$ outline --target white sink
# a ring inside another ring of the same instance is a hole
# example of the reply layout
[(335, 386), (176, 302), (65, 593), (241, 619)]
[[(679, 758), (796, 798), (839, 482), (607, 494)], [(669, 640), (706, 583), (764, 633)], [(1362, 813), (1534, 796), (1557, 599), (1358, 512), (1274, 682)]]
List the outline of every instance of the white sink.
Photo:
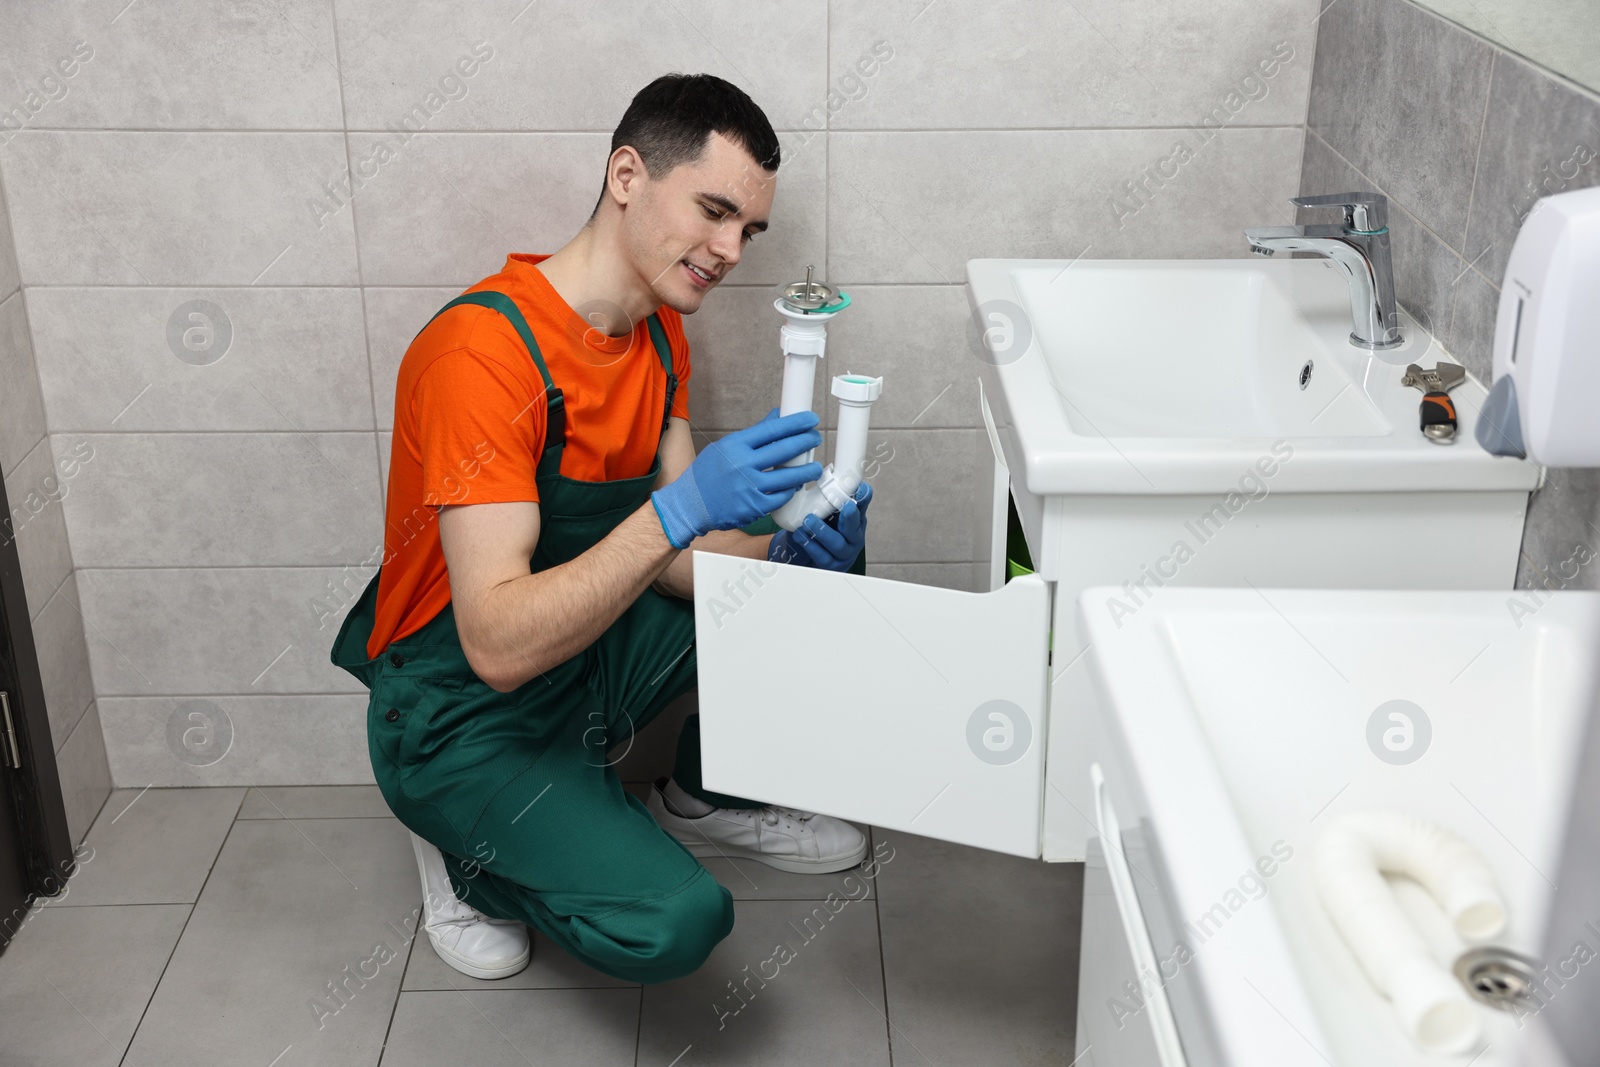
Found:
[(1013, 479), (1034, 494), (1226, 491), (1274, 439), (1289, 439), (1305, 462), (1294, 464), (1277, 487), (1290, 492), (1533, 488), (1538, 469), (1490, 456), (1471, 437), (1487, 391), (1471, 377), (1452, 392), (1462, 419), (1458, 443), (1444, 447), (1424, 439), (1418, 428), (1419, 390), (1399, 384), (1407, 363), (1455, 362), (1425, 328), (1402, 314), (1406, 345), (1378, 354), (1350, 344), (1350, 299), (1344, 278), (1325, 260), (989, 260), (968, 261), (968, 298), (1001, 350), (981, 367), (994, 420), (1017, 440)]
[[(1166, 988), (1190, 1061), (1243, 1067), (1424, 1065), (1473, 1059), (1424, 1056), (1406, 1040), (1387, 1001), (1370, 985), (1319, 904), (1309, 875), (1311, 847), (1329, 814), (1366, 808), (1391, 808), (1439, 821), (1476, 847), (1492, 865), (1510, 907), (1511, 927), (1495, 942), (1540, 958), (1543, 924), (1557, 874), (1565, 809), (1600, 646), (1600, 593), (1557, 593), (1533, 616), (1514, 620), (1503, 592), (1186, 589), (1170, 591), (1118, 628), (1103, 607), (1121, 589), (1087, 589), (1078, 607), (1094, 684), (1093, 717), (1109, 801), (1123, 830), (1140, 905), (1157, 955), (1168, 956), (1176, 939), (1187, 937), (1195, 955)], [(1369, 716), (1392, 699), (1415, 702), (1430, 719), (1432, 738), (1420, 759), (1401, 765), (1380, 759), (1366, 738)], [(1446, 967), (1465, 948), (1421, 888), (1400, 880), (1398, 893)], [(1515, 1064), (1519, 1033), (1512, 1016), (1482, 1008), (1488, 1045), (1475, 1064)], [(1293, 855), (1234, 911), (1211, 911), (1274, 846)], [(1101, 1033), (1103, 1047), (1121, 1039), (1092, 996), (1080, 1002), (1085, 1034)], [(1209, 913), (1208, 939), (1197, 945), (1192, 924)], [(1107, 1046), (1091, 1061), (1116, 1064)]]
[(1043, 853), (1051, 860), (1081, 860), (1086, 846), (1087, 769), (1095, 754), (1071, 669), (1088, 645), (1073, 611), (1081, 591), (1095, 585), (1122, 587), (1114, 619), (1126, 618), (1173, 586), (1380, 589), (1511, 589), (1517, 569), (1529, 493), (1543, 477), (1537, 464), (1487, 454), (1472, 436), (1485, 391), (1471, 376), (1452, 392), (1461, 422), (1455, 443), (1435, 444), (1418, 429), (1420, 390), (1399, 384), (1407, 363), (1452, 362), (1428, 332), (1407, 318), (1401, 348), (1378, 353), (1352, 345), (1350, 299), (1344, 277), (1321, 259), (1154, 260), (969, 260), (968, 298), (993, 343), (979, 363), (981, 412), (995, 456), (991, 584), (1003, 581), (1009, 500), (1013, 501), (1035, 573), (1051, 584), (1053, 638)]

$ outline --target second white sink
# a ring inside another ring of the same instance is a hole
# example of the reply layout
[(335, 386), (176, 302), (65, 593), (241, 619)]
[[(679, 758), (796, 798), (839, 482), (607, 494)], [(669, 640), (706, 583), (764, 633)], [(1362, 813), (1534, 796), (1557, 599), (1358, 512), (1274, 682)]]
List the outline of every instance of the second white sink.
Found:
[[(1157, 956), (1168, 957), (1179, 938), (1194, 950), (1166, 988), (1187, 1047), (1216, 1053), (1190, 1057), (1190, 1063), (1376, 1067), (1441, 1063), (1514, 1064), (1518, 1027), (1511, 1015), (1481, 1008), (1488, 1049), (1447, 1060), (1422, 1054), (1403, 1035), (1389, 1002), (1373, 987), (1322, 909), (1310, 874), (1312, 845), (1331, 814), (1362, 809), (1391, 809), (1438, 821), (1472, 844), (1490, 863), (1511, 911), (1510, 927), (1496, 942), (1537, 958), (1560, 855), (1570, 784), (1595, 677), (1593, 649), (1600, 640), (1600, 594), (1557, 593), (1533, 616), (1512, 617), (1505, 592), (1174, 589), (1122, 627), (1108, 622), (1102, 605), (1120, 590), (1086, 589), (1079, 606), (1095, 682), (1094, 717), (1108, 797), (1119, 817), (1136, 890)], [(1399, 881), (1396, 892), (1445, 967), (1464, 947), (1430, 898), (1411, 882)], [(1088, 1029), (1100, 1034), (1107, 1055), (1126, 1029), (1110, 1025), (1103, 1002), (1081, 999)], [(1397, 699), (1409, 702), (1410, 737), (1373, 737), (1375, 716), (1386, 730), (1401, 722), (1378, 713)], [(1124, 976), (1113, 971), (1106, 986), (1115, 991)]]

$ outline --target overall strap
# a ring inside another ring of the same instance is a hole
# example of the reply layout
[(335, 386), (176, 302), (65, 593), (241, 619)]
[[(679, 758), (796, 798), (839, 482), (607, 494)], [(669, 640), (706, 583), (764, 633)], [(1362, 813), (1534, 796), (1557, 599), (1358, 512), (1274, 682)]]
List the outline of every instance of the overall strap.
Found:
[(460, 296), (445, 304), (434, 317), (457, 305), (469, 304), (485, 307), (498, 312), (508, 319), (523, 341), (544, 382), (547, 401), (547, 425), (544, 447), (537, 468), (536, 479), (558, 474), (561, 456), (564, 447), (566, 423), (564, 397), (561, 390), (555, 386), (536, 341), (519, 308), (506, 294), (494, 291), (481, 291)]
[(666, 431), (670, 417), (678, 382), (674, 369), (669, 343), (656, 313), (653, 313), (646, 318), (653, 344), (665, 370), (667, 379), (665, 404), (662, 427), (662, 435)]

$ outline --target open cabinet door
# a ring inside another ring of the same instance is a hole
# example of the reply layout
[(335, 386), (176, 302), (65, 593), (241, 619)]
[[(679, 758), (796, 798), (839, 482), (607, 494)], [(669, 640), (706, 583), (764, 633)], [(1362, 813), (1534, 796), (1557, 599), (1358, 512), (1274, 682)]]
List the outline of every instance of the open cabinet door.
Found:
[(1035, 576), (1022, 576), (989, 593), (972, 593), (696, 551), (694, 575), (703, 779), (712, 790), (1017, 855), (1039, 856), (1045, 737), (1049, 587)]

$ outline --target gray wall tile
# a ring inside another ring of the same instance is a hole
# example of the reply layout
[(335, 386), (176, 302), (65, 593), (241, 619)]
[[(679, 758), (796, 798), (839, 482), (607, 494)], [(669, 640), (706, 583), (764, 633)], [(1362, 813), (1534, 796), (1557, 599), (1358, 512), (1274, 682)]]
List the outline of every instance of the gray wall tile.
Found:
[(227, 430), (372, 430), (373, 418), (360, 290), (356, 289), (288, 288), (180, 289), (176, 288), (31, 288), (27, 294), (49, 424), (54, 431)]
[[(1004, 0), (988, 3), (830, 4), (830, 88), (837, 89), (833, 129), (917, 129), (1017, 127), (1186, 126), (1199, 123), (1214, 108), (1225, 108), (1215, 123), (1298, 126), (1304, 119), (1313, 48), (1316, 0), (1224, 0), (1198, 9), (1168, 0), (1133, 6), (1102, 0), (1065, 4)], [(1259, 62), (1272, 60), (1280, 42), (1286, 62), (1269, 64), (1274, 76), (1263, 79)], [(855, 64), (888, 53), (887, 62)]]
[(21, 283), (16, 260), (10, 217), (2, 183), (0, 183), (0, 301), (4, 301), (17, 291)]
[(1463, 270), (1456, 285), (1454, 307), (1447, 343), (1452, 355), (1483, 383), (1492, 382), (1492, 357), (1494, 329), (1501, 291), (1475, 270)]
[(955, 563), (892, 563), (878, 564), (869, 559), (867, 570), (868, 576), (970, 592), (989, 592), (988, 564), (986, 560)]
[[(3, 106), (23, 105), (12, 117), (30, 127), (113, 128), (338, 129), (341, 121), (332, 7), (328, 0), (286, 0), (268, 5), (155, 4), (121, 11), (114, 7), (16, 5), (7, 15), (7, 45), (0, 59), (0, 84), (8, 87)], [(29, 114), (26, 92), (32, 89), (43, 106)]]
[(9, 524), (0, 534), (0, 540), (15, 537), (25, 594), (31, 618), (36, 618), (71, 570), (72, 564), (65, 515), (60, 500), (72, 491), (72, 481), (82, 469), (81, 461), (74, 455), (53, 459), (50, 438), (44, 438), (6, 478), (6, 491), (11, 510)]
[(92, 704), (56, 755), (70, 838), (75, 844), (83, 839), (111, 791), (111, 779), (108, 767), (108, 753), (97, 708)]
[[(86, 633), (97, 690), (102, 699), (113, 695), (314, 694), (366, 693), (356, 678), (329, 662), (331, 648), (345, 611), (365, 587), (358, 566), (345, 568), (251, 566), (239, 568), (195, 567), (180, 568), (88, 569), (78, 571), (78, 587), (88, 625)], [(281, 736), (292, 750), (304, 744), (287, 733)], [(296, 784), (291, 780), (262, 784)]]
[[(1390, 206), (1389, 223), (1391, 234), (1391, 253), (1398, 302), (1408, 311), (1436, 338), (1443, 340), (1449, 336), (1454, 323), (1453, 316), (1468, 269), (1466, 260), (1422, 224), (1406, 208)], [(1481, 381), (1488, 382), (1487, 374), (1478, 374)]]
[(203, 698), (215, 707), (203, 711), (216, 723), (228, 722), (233, 740), (220, 759), (204, 765), (181, 760), (166, 743), (168, 723), (175, 715), (183, 722), (192, 706), (187, 697), (108, 697), (100, 700), (112, 779), (119, 787), (162, 787), (311, 784), (332, 785), (373, 785), (364, 721), (368, 694), (362, 693), (333, 696), (220, 696)]
[(1521, 0), (1414, 0), (1419, 3), (1551, 71), (1560, 72), (1565, 78), (1600, 92), (1600, 21), (1595, 20), (1592, 0), (1549, 0), (1539, 3), (1526, 3)]
[[(965, 284), (965, 261), (980, 257), (1097, 258), (1233, 257), (1249, 254), (1240, 230), (1282, 216), (1299, 183), (1301, 129), (1226, 129), (1205, 139), (1189, 130), (891, 132), (830, 134), (829, 278), (867, 278), (875, 283), (914, 282)], [(928, 224), (928, 204), (952, 204), (935, 227)], [(1181, 164), (1177, 144), (1186, 145), (1190, 161)], [(1167, 159), (1168, 179), (1154, 171)], [(1129, 193), (1136, 182), (1145, 182), (1145, 192)]]
[[(978, 388), (979, 361), (968, 338), (969, 311), (965, 286), (851, 286), (841, 278), (840, 283), (852, 296), (851, 308), (831, 324), (818, 397), (828, 396), (828, 426), (837, 425), (837, 403), (829, 392), (834, 374), (863, 373), (884, 377), (884, 392), (871, 411), (871, 426), (883, 429), (966, 428), (983, 427)], [(774, 393), (781, 378), (781, 370), (772, 383)], [(775, 336), (770, 346), (777, 351)]]
[(44, 439), (46, 422), (23, 294), (19, 292), (0, 302), (0, 379), (7, 384), (0, 392), (0, 470), (9, 476), (17, 467)]
[(372, 433), (289, 433), (166, 433), (89, 435), (96, 457), (86, 466), (62, 504), (73, 536), (74, 561), (79, 567), (166, 566), (253, 566), (338, 564), (366, 559), (381, 532), (380, 487)]
[(1332, 147), (1406, 206), (1427, 226), (1458, 250), (1464, 250), (1467, 212), (1493, 54), (1491, 45), (1402, 0), (1346, 0), (1328, 6), (1320, 21), (1316, 65), (1310, 96), (1308, 125)]
[(14, 137), (1, 157), (24, 284), (237, 285), (351, 285), (357, 282), (354, 233), (349, 210), (333, 210), (324, 187), (347, 173), (344, 139), (339, 133), (25, 132)]
[(872, 433), (871, 442), (883, 441), (887, 447), (875, 477), (868, 478), (875, 495), (868, 509), (870, 560), (880, 563), (917, 562), (962, 562), (987, 557), (990, 528), (990, 490), (994, 460), (985, 429), (900, 430), (890, 429)]
[(54, 745), (59, 752), (96, 696), (85, 639), (84, 619), (74, 577), (69, 575), (33, 621), (33, 635)]
[[(793, 127), (808, 109), (825, 100), (826, 0), (755, 4), (715, 0), (666, 5), (624, 0), (598, 8), (573, 0), (542, 3), (535, 9), (480, 0), (444, 5), (395, 5), (376, 0), (344, 0), (337, 6), (349, 128), (378, 131), (407, 120), (433, 130), (612, 130), (633, 96), (660, 72), (710, 72), (740, 87), (765, 110), (775, 128)], [(474, 73), (465, 77), (457, 61), (482, 56)], [(596, 57), (604, 57), (604, 75), (597, 78)]]
[(381, 483), (384, 488), (384, 498), (386, 503), (388, 498), (388, 483), (391, 463), (393, 443), (393, 434), (389, 432), (380, 432), (377, 436), (378, 459), (380, 464), (381, 474)]
[(1496, 56), (1472, 203), (1470, 227), (1464, 252), (1487, 278), (1501, 282), (1517, 231), (1539, 197), (1600, 184), (1600, 97), (1572, 88), (1511, 55), (1501, 53)]
[[(393, 133), (351, 133), (350, 150), (357, 163), (371, 156), (380, 140), (392, 146), (394, 156), (357, 190), (353, 199), (366, 283), (384, 286), (467, 286), (502, 269), (507, 252), (553, 253), (570, 240), (587, 219), (599, 193), (610, 137), (599, 133), (416, 134), (403, 141)], [(770, 230), (753, 240), (731, 278), (741, 284), (788, 282), (797, 262), (822, 263), (824, 150), (809, 148), (784, 161), (778, 173)]]

